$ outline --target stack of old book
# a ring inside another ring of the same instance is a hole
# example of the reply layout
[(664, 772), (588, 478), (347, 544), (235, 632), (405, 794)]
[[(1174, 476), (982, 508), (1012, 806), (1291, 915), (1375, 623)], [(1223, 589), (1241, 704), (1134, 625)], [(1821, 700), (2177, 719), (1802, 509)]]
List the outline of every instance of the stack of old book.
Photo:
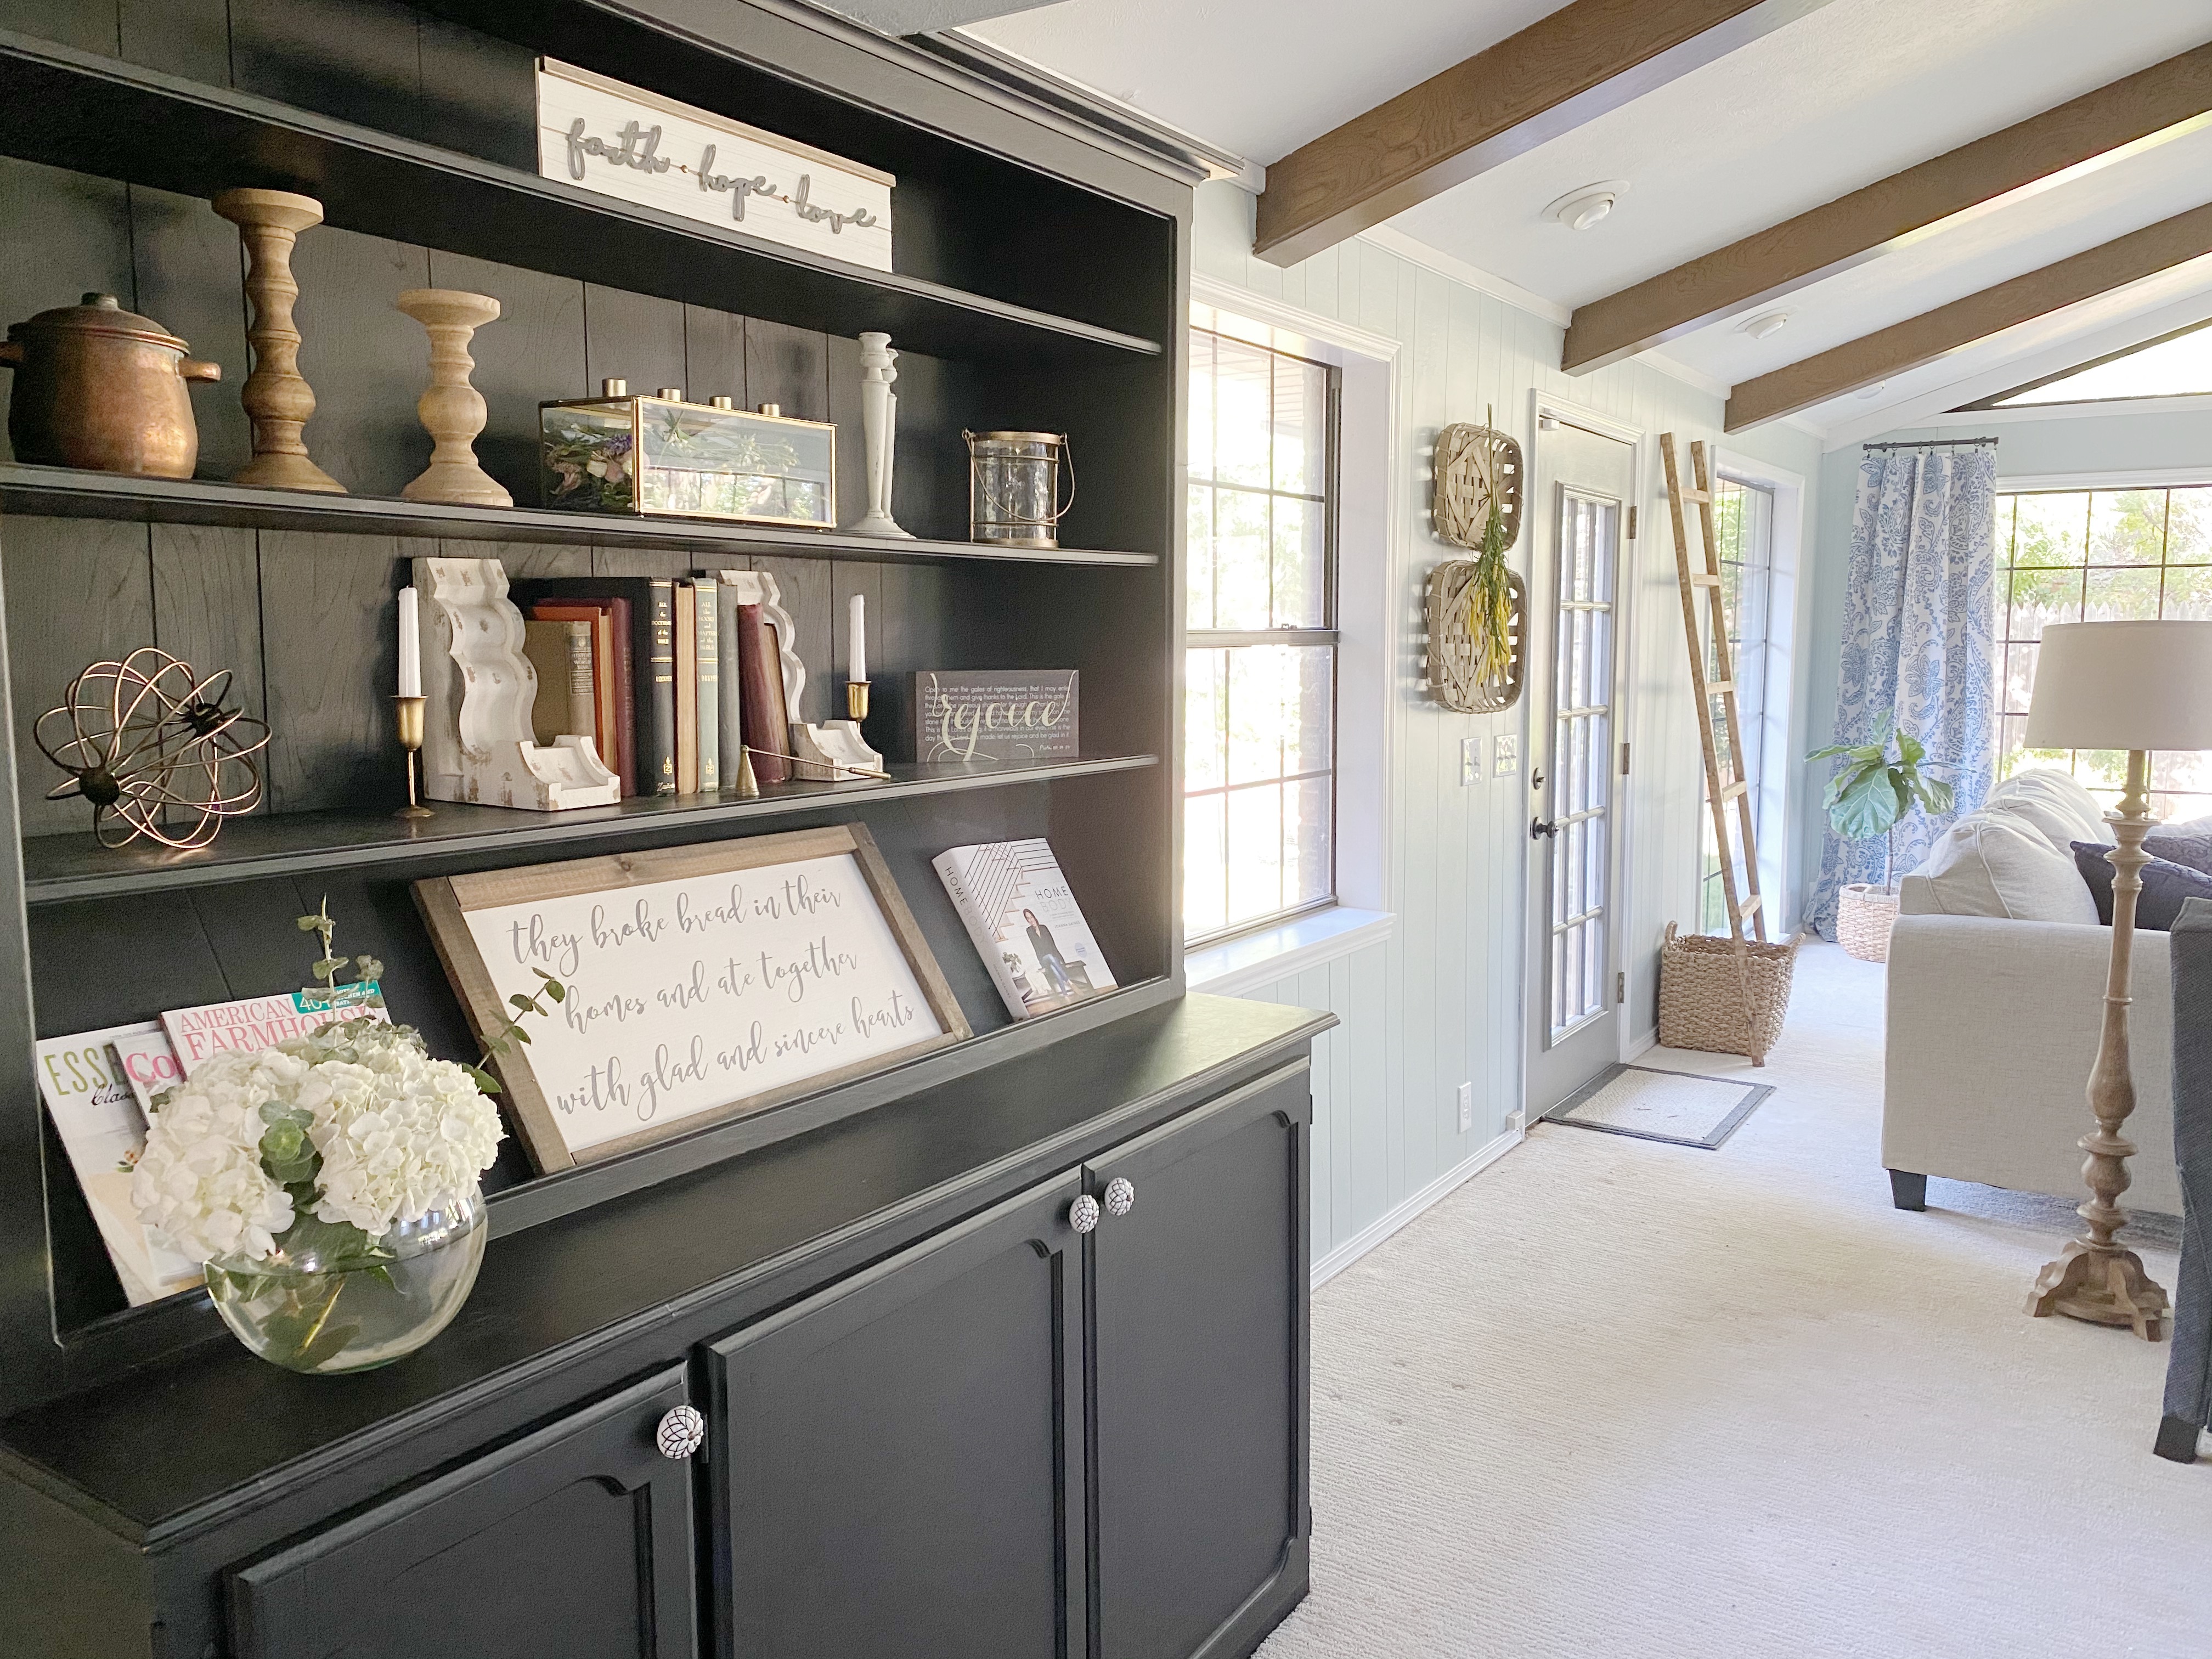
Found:
[(776, 626), (758, 605), (738, 603), (740, 589), (708, 573), (694, 578), (591, 577), (516, 580), (509, 593), (526, 617), (526, 651), (538, 674), (533, 735), (543, 744), (565, 733), (592, 737), (603, 760), (617, 774), (624, 795), (688, 794), (739, 790), (747, 774), (760, 784), (782, 783), (790, 775), (788, 722)]

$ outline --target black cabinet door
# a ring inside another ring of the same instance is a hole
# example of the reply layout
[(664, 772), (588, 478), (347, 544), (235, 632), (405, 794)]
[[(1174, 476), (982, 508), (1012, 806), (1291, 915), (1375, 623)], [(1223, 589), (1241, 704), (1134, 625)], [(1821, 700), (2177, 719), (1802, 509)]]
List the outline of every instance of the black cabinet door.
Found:
[(1307, 1580), (1307, 1133), (1311, 1108), (1304, 1062), (1243, 1086), (1093, 1163), (1089, 1186), (1106, 1211), (1091, 1240), (1093, 1375), (1094, 1650), (1097, 1659), (1188, 1659), (1245, 1653), (1304, 1595)]
[(654, 1437), (664, 1413), (688, 1401), (682, 1367), (659, 1373), (477, 1460), (233, 1573), (230, 1588), (234, 1644), (240, 1659), (693, 1659), (697, 1648), (690, 1465), (661, 1455)]
[(708, 1359), (716, 1652), (731, 1659), (1080, 1659), (1085, 1616), (1080, 1255), (1067, 1215), (1080, 1181), (1073, 1170), (711, 1346)]

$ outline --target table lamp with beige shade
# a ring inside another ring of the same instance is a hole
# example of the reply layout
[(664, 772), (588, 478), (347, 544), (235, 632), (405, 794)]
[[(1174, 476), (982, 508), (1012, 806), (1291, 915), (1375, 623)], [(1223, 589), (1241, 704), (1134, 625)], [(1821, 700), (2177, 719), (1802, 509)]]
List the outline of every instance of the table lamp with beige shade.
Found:
[(2166, 1335), (2170, 1304), (2135, 1253), (2114, 1239), (2129, 1218), (2116, 1200), (2130, 1182), (2124, 1161), (2137, 1150), (2121, 1133), (2136, 1103), (2127, 1034), (2131, 945), (2146, 836), (2155, 822), (2148, 811), (2148, 760), (2153, 751), (2212, 750), (2212, 620), (2059, 623), (2044, 629), (2025, 735), (2027, 749), (2127, 750), (2127, 782), (2118, 810), (2105, 814), (2118, 842), (2107, 856), (2114, 869), (2109, 966), (2100, 1048), (2087, 1088), (2095, 1126), (2078, 1144), (2087, 1155), (2082, 1173), (2092, 1196), (2077, 1211), (2087, 1226), (2039, 1276), (2027, 1310), (2038, 1317), (2057, 1313), (2095, 1322), (2129, 1326), (2147, 1340)]

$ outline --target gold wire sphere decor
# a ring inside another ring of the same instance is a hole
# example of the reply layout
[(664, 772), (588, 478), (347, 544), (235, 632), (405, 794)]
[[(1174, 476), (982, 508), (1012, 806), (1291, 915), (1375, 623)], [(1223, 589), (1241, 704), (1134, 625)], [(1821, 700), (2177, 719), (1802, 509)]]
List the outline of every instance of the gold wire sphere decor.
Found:
[(225, 819), (251, 811), (261, 799), (262, 778), (254, 757), (270, 740), (267, 725), (228, 703), (233, 673), (226, 668), (202, 679), (189, 662), (149, 646), (120, 659), (92, 663), (70, 682), (59, 705), (40, 715), (33, 734), (43, 753), (70, 776), (48, 792), (50, 800), (80, 796), (93, 805), (94, 834), (102, 846), (118, 849), (143, 836), (176, 850), (191, 850), (211, 844)]

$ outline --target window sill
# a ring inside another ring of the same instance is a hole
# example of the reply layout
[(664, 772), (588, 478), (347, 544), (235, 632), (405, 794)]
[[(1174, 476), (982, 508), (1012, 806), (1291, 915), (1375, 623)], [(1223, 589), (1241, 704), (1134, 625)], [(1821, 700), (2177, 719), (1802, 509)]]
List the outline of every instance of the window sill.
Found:
[(1190, 990), (1231, 996), (1244, 994), (1389, 939), (1395, 927), (1395, 914), (1336, 906), (1267, 928), (1191, 951), (1185, 957), (1186, 983)]

